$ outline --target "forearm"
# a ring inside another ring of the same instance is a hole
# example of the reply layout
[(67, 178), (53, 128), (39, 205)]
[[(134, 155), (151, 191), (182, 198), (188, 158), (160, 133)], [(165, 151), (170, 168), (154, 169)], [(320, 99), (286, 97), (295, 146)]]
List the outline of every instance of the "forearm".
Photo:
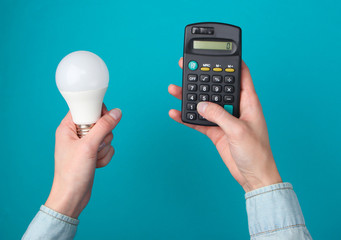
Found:
[(305, 240), (312, 239), (306, 227), (303, 215), (296, 195), (290, 183), (280, 183), (261, 188), (250, 192), (245, 195), (249, 226), (250, 235), (251, 239), (256, 240), (278, 239), (293, 240)]
[(73, 239), (75, 235), (77, 230), (77, 226), (79, 222), (77, 219), (71, 218), (67, 216), (54, 211), (51, 209), (43, 205), (40, 210), (30, 224), (23, 237), (21, 238), (24, 240), (28, 239), (32, 240), (37, 239), (47, 239), (56, 240), (58, 239), (69, 240)]

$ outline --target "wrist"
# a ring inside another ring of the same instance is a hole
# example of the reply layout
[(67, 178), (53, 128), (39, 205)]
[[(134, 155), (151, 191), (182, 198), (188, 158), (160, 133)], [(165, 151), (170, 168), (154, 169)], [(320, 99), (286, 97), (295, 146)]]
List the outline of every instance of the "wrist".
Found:
[(48, 198), (44, 205), (49, 208), (57, 212), (70, 217), (77, 219), (81, 212), (83, 208), (82, 205), (82, 197), (78, 196), (74, 191), (67, 189), (63, 189), (58, 187), (54, 185), (52, 188)]
[(269, 166), (273, 164), (269, 164), (267, 168), (262, 170), (257, 173), (250, 175), (244, 176), (245, 178), (245, 182), (242, 186), (244, 190), (246, 193), (254, 190), (260, 188), (279, 183), (282, 183), (282, 180), (275, 164), (273, 166)]
[(260, 188), (275, 184), (281, 183), (283, 182), (280, 176), (279, 175), (271, 178), (262, 179), (262, 180), (255, 178), (248, 179), (242, 186), (245, 192), (246, 193)]

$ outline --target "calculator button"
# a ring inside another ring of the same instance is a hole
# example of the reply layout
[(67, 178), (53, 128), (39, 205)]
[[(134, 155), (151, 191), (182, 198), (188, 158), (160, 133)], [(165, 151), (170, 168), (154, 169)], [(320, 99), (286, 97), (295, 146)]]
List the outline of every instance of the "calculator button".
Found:
[(200, 75), (200, 81), (205, 82), (209, 82), (210, 80), (210, 76), (208, 75)]
[(218, 75), (212, 77), (212, 82), (217, 83), (221, 83), (222, 81), (222, 76), (216, 76)]
[(209, 90), (209, 85), (200, 85), (200, 91), (203, 92), (208, 92)]
[(197, 95), (195, 94), (188, 94), (187, 96), (187, 100), (190, 101), (196, 101), (197, 99)]
[(193, 27), (192, 30), (192, 34), (199, 34), (200, 33), (200, 29), (197, 27)]
[(200, 97), (199, 95), (200, 101), (209, 101), (209, 95), (205, 94), (201, 94)]
[(188, 120), (195, 120), (196, 118), (196, 114), (194, 113), (187, 113), (186, 117), (187, 117)]
[(218, 85), (213, 85), (212, 87), (212, 91), (216, 93), (218, 93), (222, 91), (222, 86)]
[(201, 69), (199, 70), (204, 71), (210, 71), (210, 68), (208, 67), (201, 67)]
[(196, 110), (196, 104), (192, 103), (187, 103), (187, 110)]
[(196, 82), (198, 80), (198, 76), (194, 74), (189, 74), (187, 78), (189, 80), (187, 81)]
[(229, 75), (225, 76), (224, 82), (225, 81), (227, 83), (234, 83), (235, 79), (234, 80), (234, 76)]
[(224, 105), (224, 109), (231, 114), (233, 114), (233, 105)]
[(213, 68), (213, 71), (218, 72), (220, 72), (224, 69), (220, 68)]
[(233, 101), (233, 96), (224, 96), (224, 102), (232, 103)]
[(234, 91), (234, 87), (232, 86), (225, 86), (225, 92), (229, 93), (233, 93)]
[(212, 95), (212, 101), (215, 102), (220, 102), (222, 98), (221, 95)]
[(207, 34), (212, 35), (214, 32), (213, 28), (209, 27), (201, 27), (200, 30), (200, 34)]
[(190, 61), (188, 64), (188, 68), (193, 71), (197, 69), (198, 67), (198, 63), (195, 61)]
[(197, 91), (197, 85), (195, 84), (188, 84), (188, 91)]
[(235, 70), (234, 68), (225, 68), (225, 71), (228, 72), (232, 73), (236, 71)]

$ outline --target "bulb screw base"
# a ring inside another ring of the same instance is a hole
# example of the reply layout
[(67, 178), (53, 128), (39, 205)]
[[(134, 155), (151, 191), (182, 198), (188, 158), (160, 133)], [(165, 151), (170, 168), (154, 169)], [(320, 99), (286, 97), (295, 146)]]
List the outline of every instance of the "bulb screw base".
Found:
[(77, 132), (78, 137), (81, 138), (88, 134), (88, 133), (95, 124), (95, 123), (91, 124), (76, 124)]

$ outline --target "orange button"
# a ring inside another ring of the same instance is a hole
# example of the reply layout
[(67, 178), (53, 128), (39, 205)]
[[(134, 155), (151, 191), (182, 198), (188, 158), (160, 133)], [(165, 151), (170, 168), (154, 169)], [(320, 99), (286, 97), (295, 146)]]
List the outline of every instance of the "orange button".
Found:
[(201, 67), (201, 71), (210, 71), (210, 68), (208, 67)]
[(225, 68), (225, 71), (228, 72), (232, 73), (236, 71), (235, 70), (234, 68)]
[(216, 67), (217, 68), (213, 68), (213, 71), (218, 72), (220, 72), (224, 69), (220, 68)]

